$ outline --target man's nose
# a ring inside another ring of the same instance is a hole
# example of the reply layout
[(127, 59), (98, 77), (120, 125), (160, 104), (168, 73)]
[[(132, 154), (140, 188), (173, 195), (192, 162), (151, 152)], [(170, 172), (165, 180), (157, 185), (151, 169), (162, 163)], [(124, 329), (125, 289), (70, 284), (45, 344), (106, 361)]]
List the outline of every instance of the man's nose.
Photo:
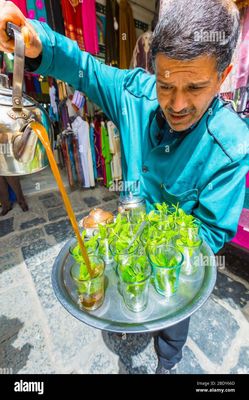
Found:
[(186, 109), (188, 109), (188, 103), (186, 98), (183, 94), (179, 93), (176, 93), (173, 95), (172, 96), (170, 104), (172, 111), (176, 113), (180, 113), (182, 111)]

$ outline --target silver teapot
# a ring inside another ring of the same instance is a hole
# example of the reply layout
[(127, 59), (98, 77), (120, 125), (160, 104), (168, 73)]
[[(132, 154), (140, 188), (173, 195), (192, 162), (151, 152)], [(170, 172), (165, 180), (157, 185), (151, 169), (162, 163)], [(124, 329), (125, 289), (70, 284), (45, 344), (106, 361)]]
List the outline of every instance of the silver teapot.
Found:
[(129, 192), (129, 193), (121, 195), (119, 201), (118, 208), (118, 212), (121, 213), (128, 213), (133, 214), (146, 213), (146, 204), (144, 198), (139, 196), (134, 196), (132, 192)]
[(53, 144), (53, 128), (47, 113), (37, 102), (30, 97), (22, 94), (23, 86), (25, 51), (25, 44), (21, 33), (21, 29), (12, 23), (7, 23), (7, 32), (9, 36), (14, 37), (15, 41), (13, 84), (13, 89), (10, 89), (7, 76), (0, 73), (0, 176), (17, 176), (31, 174), (38, 172), (48, 166), (48, 161), (45, 149), (34, 131), (30, 126), (31, 122), (36, 122), (42, 125), (46, 129), (51, 147)]

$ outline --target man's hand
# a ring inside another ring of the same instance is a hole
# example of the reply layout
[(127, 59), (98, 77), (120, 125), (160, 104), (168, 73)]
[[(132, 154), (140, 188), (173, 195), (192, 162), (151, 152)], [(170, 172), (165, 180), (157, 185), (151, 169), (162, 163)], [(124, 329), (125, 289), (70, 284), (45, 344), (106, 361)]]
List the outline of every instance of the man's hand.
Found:
[(6, 27), (8, 22), (11, 22), (16, 25), (22, 28), (22, 32), (26, 46), (25, 50), (25, 54), (27, 57), (34, 58), (38, 57), (42, 51), (42, 44), (38, 35), (33, 27), (25, 17), (16, 5), (10, 1), (0, 0), (0, 51), (8, 53), (14, 53), (14, 40), (9, 38), (6, 32)]

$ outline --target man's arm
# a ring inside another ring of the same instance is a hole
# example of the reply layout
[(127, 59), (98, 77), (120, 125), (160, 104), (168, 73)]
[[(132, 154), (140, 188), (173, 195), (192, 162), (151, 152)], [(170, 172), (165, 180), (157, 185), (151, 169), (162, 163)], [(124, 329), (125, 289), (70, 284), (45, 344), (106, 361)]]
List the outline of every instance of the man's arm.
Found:
[(198, 207), (193, 211), (193, 215), (200, 219), (202, 223), (201, 233), (204, 238), (215, 253), (216, 253), (223, 247), (225, 243), (233, 239), (236, 234), (239, 220), (243, 207), (245, 195), (245, 178), (246, 174), (249, 169), (249, 156), (247, 156), (243, 159), (232, 163), (215, 175), (209, 185), (204, 188), (200, 194)]
[(42, 57), (40, 65), (35, 72), (45, 76), (51, 76), (69, 83), (75, 88), (85, 93), (93, 102), (97, 104), (114, 123), (119, 126), (120, 99), (122, 94), (122, 87), (124, 78), (129, 71), (123, 70), (108, 66), (100, 62), (88, 53), (80, 50), (76, 42), (69, 39), (53, 31), (47, 24), (36, 21), (30, 20), (42, 43)]

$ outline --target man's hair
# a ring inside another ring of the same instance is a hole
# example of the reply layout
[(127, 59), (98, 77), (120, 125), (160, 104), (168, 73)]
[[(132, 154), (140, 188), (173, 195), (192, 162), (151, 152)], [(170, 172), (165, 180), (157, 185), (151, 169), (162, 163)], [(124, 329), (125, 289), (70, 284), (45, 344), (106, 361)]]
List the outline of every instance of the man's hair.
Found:
[(161, 53), (172, 59), (181, 60), (192, 60), (200, 56), (206, 55), (216, 57), (217, 69), (219, 76), (231, 62), (233, 53), (235, 49), (238, 39), (240, 30), (240, 16), (239, 11), (233, 0), (164, 0), (165, 3), (158, 23), (153, 34), (151, 49), (152, 61), (155, 69), (155, 59), (157, 54)]

